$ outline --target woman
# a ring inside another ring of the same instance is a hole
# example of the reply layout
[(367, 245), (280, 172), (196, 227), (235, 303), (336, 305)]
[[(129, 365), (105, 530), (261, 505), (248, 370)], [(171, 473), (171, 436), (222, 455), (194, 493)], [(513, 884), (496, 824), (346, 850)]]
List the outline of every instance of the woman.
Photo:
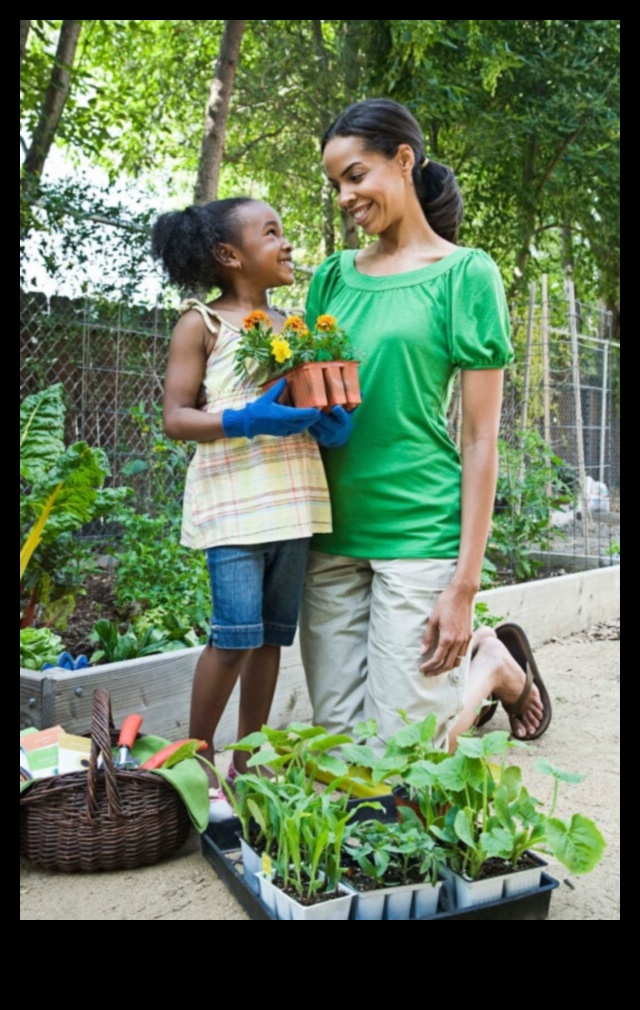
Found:
[[(349, 334), (361, 358), (363, 402), (354, 418), (354, 431), (349, 445), (325, 456), (333, 513), (333, 533), (314, 537), (300, 621), (302, 652), (316, 722), (334, 731), (349, 731), (362, 719), (376, 719), (383, 740), (400, 726), (399, 708), (414, 720), (434, 710), (440, 722), (436, 743), (444, 746), (476, 720), (483, 695), (467, 688), (473, 610), (491, 519), (497, 472), (497, 442), (504, 368), (512, 358), (507, 305), (499, 270), (485, 252), (456, 245), (463, 204), (452, 171), (428, 159), (421, 129), (407, 109), (392, 101), (374, 98), (349, 107), (330, 127), (322, 142), (324, 166), (341, 208), (375, 241), (360, 250), (334, 254), (316, 271), (310, 288), (306, 317), (312, 322), (321, 312), (335, 315)], [(484, 675), (481, 687), (507, 703), (521, 705), (522, 737), (536, 733), (544, 714), (537, 686), (526, 691), (521, 669), (506, 685)], [(446, 415), (454, 377), (462, 371), (462, 440), (460, 457), (447, 432)]]

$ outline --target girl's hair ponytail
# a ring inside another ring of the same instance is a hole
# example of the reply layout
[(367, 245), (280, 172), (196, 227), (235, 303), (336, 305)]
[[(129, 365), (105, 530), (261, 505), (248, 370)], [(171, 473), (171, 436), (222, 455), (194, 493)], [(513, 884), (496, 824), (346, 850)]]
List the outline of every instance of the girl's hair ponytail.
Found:
[(221, 268), (216, 254), (221, 242), (239, 244), (240, 228), (238, 217), (239, 208), (252, 201), (248, 196), (214, 201), (204, 205), (193, 205), (184, 210), (162, 214), (156, 220), (151, 231), (151, 245), (153, 256), (162, 262), (170, 280), (183, 289), (208, 291), (221, 284)]
[(463, 200), (452, 169), (426, 158), (424, 135), (418, 123), (406, 107), (390, 99), (368, 99), (349, 106), (334, 122), (326, 132), (322, 140), (322, 151), (333, 137), (360, 137), (365, 149), (383, 154), (388, 158), (393, 158), (401, 144), (408, 144), (414, 152), (415, 160), (413, 175), (417, 194), (424, 213), (430, 225), (438, 235), (452, 242), (456, 242), (463, 215)]

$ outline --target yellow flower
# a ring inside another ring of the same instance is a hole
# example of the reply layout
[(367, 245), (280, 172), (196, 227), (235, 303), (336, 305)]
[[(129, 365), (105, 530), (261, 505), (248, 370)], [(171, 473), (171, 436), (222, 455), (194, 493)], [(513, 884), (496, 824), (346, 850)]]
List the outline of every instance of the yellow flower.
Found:
[(269, 316), (264, 312), (260, 310), (255, 310), (248, 315), (242, 322), (243, 329), (249, 330), (262, 324), (270, 324)]
[(271, 352), (273, 356), (278, 364), (283, 364), (292, 357), (293, 353), (288, 340), (282, 337), (276, 337), (271, 340)]
[(337, 319), (331, 315), (326, 314), (319, 316), (316, 322), (316, 329), (322, 332), (327, 332), (337, 328)]
[(287, 318), (282, 331), (292, 331), (298, 333), (302, 333), (307, 331), (306, 325), (303, 319), (299, 316), (294, 315)]

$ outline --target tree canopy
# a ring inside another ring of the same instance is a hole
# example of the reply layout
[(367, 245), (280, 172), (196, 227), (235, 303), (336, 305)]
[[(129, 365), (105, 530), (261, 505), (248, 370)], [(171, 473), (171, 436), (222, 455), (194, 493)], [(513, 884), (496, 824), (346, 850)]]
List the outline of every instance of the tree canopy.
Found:
[[(619, 20), (434, 20), (430, 21), (260, 20), (237, 22), (191, 20), (112, 20), (108, 21), (21, 21), (21, 190), (28, 205), (46, 184), (47, 144), (56, 143), (73, 161), (101, 166), (112, 180), (155, 179), (158, 193), (191, 199), (201, 163), (203, 130), (221, 60), (221, 46), (230, 25), (241, 25), (226, 122), (218, 121), (223, 165), (213, 187), (221, 196), (241, 191), (263, 195), (280, 209), (290, 232), (312, 263), (340, 245), (358, 243), (351, 221), (341, 219), (324, 182), (319, 155), (320, 135), (345, 105), (358, 98), (385, 95), (406, 103), (424, 127), (430, 156), (454, 167), (465, 195), (466, 215), (461, 241), (485, 247), (497, 260), (513, 293), (542, 271), (571, 274), (585, 295), (604, 298), (612, 309), (619, 305)], [(28, 211), (23, 207), (23, 226), (30, 227)]]

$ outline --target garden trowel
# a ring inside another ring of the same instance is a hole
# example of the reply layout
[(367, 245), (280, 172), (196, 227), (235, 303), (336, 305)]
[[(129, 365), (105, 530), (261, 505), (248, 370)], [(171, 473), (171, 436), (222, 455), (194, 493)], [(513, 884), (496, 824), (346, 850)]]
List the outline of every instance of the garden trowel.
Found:
[(128, 770), (138, 768), (141, 762), (132, 756), (132, 748), (143, 720), (142, 716), (138, 714), (129, 714), (122, 723), (118, 741), (118, 753), (113, 766), (118, 770)]

